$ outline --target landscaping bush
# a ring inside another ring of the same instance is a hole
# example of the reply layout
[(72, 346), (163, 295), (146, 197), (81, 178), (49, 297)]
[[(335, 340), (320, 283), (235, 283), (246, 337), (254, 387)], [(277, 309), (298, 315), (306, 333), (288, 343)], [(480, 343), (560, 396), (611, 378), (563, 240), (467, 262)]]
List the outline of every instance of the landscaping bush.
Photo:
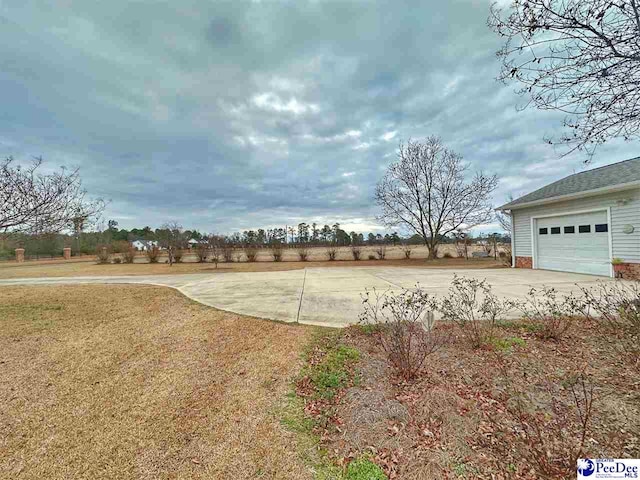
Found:
[(449, 259), (454, 257), (448, 252), (445, 252), (442, 256), (442, 258), (446, 258)]
[(493, 334), (496, 323), (500, 316), (513, 307), (512, 302), (500, 300), (492, 291), (490, 286), (486, 281), (461, 277), (455, 274), (447, 295), (437, 303), (437, 309), (441, 312), (443, 320), (454, 322), (460, 327), (463, 334), (473, 348), (479, 348), (485, 345), (493, 338)]
[(351, 247), (351, 251), (353, 259), (356, 261), (360, 260), (361, 254), (361, 247), (359, 246), (354, 245), (352, 246)]
[(375, 255), (371, 254), (368, 255), (368, 260), (376, 260), (377, 257)]
[(384, 260), (386, 256), (386, 248), (387, 248), (385, 244), (379, 244), (381, 245), (377, 245), (375, 252), (379, 260)]
[(406, 380), (415, 378), (429, 355), (436, 351), (444, 343), (445, 337), (434, 328), (435, 324), (433, 312), (437, 302), (419, 287), (414, 290), (405, 290), (400, 294), (379, 294), (375, 289), (371, 292), (367, 291), (363, 298), (363, 304), (364, 310), (359, 319), (359, 324), (367, 329), (373, 336), (378, 344), (385, 352), (389, 361), (400, 376)]
[(413, 248), (413, 246), (408, 244), (403, 244), (401, 247), (402, 250), (406, 259), (410, 259)]
[(184, 254), (183, 250), (178, 248), (176, 248), (171, 251), (173, 258), (173, 262), (176, 263), (181, 263), (183, 258), (183, 254)]
[(209, 253), (209, 249), (208, 245), (202, 244), (198, 244), (195, 249), (195, 253), (197, 258), (198, 263), (205, 263), (208, 257)]
[(128, 241), (124, 240), (119, 240), (121, 241), (116, 241), (111, 244), (111, 252), (114, 253), (123, 253), (127, 251), (130, 247), (130, 243)]
[(581, 314), (584, 310), (584, 301), (576, 297), (572, 294), (559, 298), (555, 288), (545, 287), (541, 289), (531, 288), (524, 302), (516, 302), (514, 305), (522, 312), (525, 319), (537, 326), (536, 334), (539, 338), (547, 340), (549, 339), (558, 340), (566, 333), (575, 319), (576, 315)]
[(160, 249), (156, 246), (150, 246), (145, 252), (146, 255), (149, 261), (149, 263), (158, 263), (159, 258), (160, 254)]
[(111, 250), (109, 245), (98, 245), (96, 248), (96, 260), (98, 264), (109, 264), (111, 259)]
[(136, 252), (135, 248), (134, 248), (130, 246), (129, 247), (126, 251), (124, 251), (122, 255), (122, 259), (124, 263), (130, 264), (134, 263)]
[(122, 262), (122, 258), (118, 256), (117, 256), (113, 258), (113, 263), (116, 264), (121, 264)]
[(329, 246), (327, 249), (327, 253), (329, 261), (334, 261), (336, 260), (337, 252), (337, 248), (334, 246)]
[(283, 250), (283, 246), (281, 242), (272, 242), (270, 246), (272, 257), (273, 255), (274, 262), (279, 262), (282, 260)]
[(258, 247), (253, 245), (246, 245), (244, 248), (244, 253), (246, 257), (248, 262), (255, 262), (257, 257), (258, 251)]
[[(498, 368), (503, 386), (493, 399), (501, 404), (500, 414), (484, 414), (493, 428), (489, 447), (498, 450), (502, 455), (504, 472), (509, 478), (511, 462), (526, 458), (536, 478), (568, 478), (575, 474), (577, 459), (584, 457), (593, 415), (594, 387), (590, 378), (584, 371), (567, 375), (560, 379), (549, 378), (549, 372), (533, 372), (526, 369), (515, 360), (499, 355)], [(540, 391), (535, 397), (530, 390), (531, 382), (536, 382)]]
[(297, 251), (299, 258), (300, 261), (305, 262), (308, 260), (309, 252), (308, 248), (305, 246), (301, 246), (303, 247), (298, 247)]
[(221, 251), (222, 257), (225, 263), (232, 263), (233, 261), (234, 248), (230, 245), (226, 244), (222, 246)]
[(220, 261), (222, 254), (221, 250), (219, 246), (213, 243), (210, 247), (209, 252), (209, 256), (206, 258), (210, 258), (211, 262), (215, 264), (217, 270), (218, 264)]

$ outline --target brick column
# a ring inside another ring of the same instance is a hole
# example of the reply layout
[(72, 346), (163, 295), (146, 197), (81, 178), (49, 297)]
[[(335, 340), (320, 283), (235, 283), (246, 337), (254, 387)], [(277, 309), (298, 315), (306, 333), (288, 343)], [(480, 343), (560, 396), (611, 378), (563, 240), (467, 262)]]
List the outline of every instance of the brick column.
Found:
[(24, 253), (25, 255), (25, 249), (21, 248), (17, 248), (19, 249), (15, 249), (15, 251), (16, 261), (19, 263), (23, 263), (25, 259)]
[(70, 247), (67, 247), (63, 248), (63, 258), (66, 260), (70, 260), (71, 258), (71, 249)]

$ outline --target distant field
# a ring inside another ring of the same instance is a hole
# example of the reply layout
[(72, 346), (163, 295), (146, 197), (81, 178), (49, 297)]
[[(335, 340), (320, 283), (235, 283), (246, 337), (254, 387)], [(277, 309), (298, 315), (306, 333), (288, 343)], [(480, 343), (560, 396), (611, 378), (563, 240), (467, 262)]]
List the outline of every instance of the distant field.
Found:
[(212, 273), (292, 270), (317, 267), (328, 268), (379, 266), (394, 267), (479, 269), (490, 268), (506, 268), (503, 264), (492, 259), (466, 259), (453, 258), (430, 261), (423, 259), (399, 260), (388, 260), (380, 261), (376, 260), (352, 261), (318, 261), (301, 262), (297, 261), (241, 263), (220, 263), (217, 269), (212, 263), (182, 263), (171, 266), (165, 263), (151, 264), (120, 264), (98, 265), (94, 261), (88, 262), (50, 263), (31, 262), (23, 264), (0, 264), (0, 279), (16, 278), (87, 276), (122, 275), (145, 275), (195, 273)]

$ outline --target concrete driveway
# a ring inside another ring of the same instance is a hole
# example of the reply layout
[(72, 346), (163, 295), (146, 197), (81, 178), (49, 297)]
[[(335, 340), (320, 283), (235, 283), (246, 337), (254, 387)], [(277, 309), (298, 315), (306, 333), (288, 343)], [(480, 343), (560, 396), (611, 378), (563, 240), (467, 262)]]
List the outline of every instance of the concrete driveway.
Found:
[(141, 276), (71, 277), (0, 280), (0, 285), (80, 284), (93, 283), (120, 284), (124, 283), (160, 285), (175, 288), (195, 301), (224, 310), (247, 315), (282, 321), (336, 327), (340, 327), (357, 322), (361, 309), (361, 295), (367, 289), (400, 291), (404, 288), (413, 288), (418, 284), (432, 294), (439, 295), (446, 293), (454, 274), (487, 280), (492, 286), (495, 293), (505, 298), (523, 298), (531, 287), (551, 286), (563, 294), (577, 290), (577, 285), (588, 285), (600, 281), (613, 281), (609, 278), (586, 275), (536, 270), (510, 269), (474, 269), (466, 270), (382, 267), (347, 267), (342, 268), (312, 268), (291, 271)]

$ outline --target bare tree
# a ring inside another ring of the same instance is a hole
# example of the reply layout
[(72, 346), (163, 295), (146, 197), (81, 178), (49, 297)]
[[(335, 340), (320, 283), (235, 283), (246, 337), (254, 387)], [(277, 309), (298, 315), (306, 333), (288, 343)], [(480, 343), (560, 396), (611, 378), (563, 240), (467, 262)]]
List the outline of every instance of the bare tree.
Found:
[(181, 225), (176, 222), (170, 222), (163, 225), (160, 230), (160, 245), (167, 250), (169, 266), (171, 266), (182, 256), (178, 252), (184, 247), (185, 241), (184, 233)]
[(559, 140), (571, 147), (569, 152), (582, 148), (591, 155), (596, 146), (614, 137), (621, 137), (627, 140), (638, 137), (640, 130), (640, 17), (640, 0), (514, 0), (507, 11), (493, 4), (488, 22), (489, 26), (507, 41), (498, 54), (502, 61), (501, 81), (514, 80), (521, 84), (520, 94), (530, 97), (530, 103), (543, 110), (558, 110), (566, 114), (565, 125), (570, 131)]
[(443, 237), (461, 227), (469, 228), (490, 220), (492, 216), (490, 196), (497, 186), (497, 176), (486, 176), (481, 172), (477, 172), (470, 180), (466, 180), (468, 167), (463, 163), (461, 156), (444, 147), (438, 137), (430, 136), (422, 142), (409, 140), (406, 144), (400, 143), (397, 162), (390, 165), (384, 177), (377, 186), (375, 196), (377, 204), (382, 208), (382, 214), (377, 218), (388, 227), (402, 226), (421, 236), (429, 251), (429, 259), (437, 259), (437, 249)]
[(0, 161), (0, 232), (14, 231), (31, 232), (59, 232), (72, 227), (77, 232), (79, 223), (83, 226), (100, 215), (104, 208), (104, 202), (100, 200), (88, 200), (77, 169), (70, 171), (64, 169), (51, 173), (39, 173), (43, 160), (37, 157), (27, 168), (14, 164), (13, 157)]

